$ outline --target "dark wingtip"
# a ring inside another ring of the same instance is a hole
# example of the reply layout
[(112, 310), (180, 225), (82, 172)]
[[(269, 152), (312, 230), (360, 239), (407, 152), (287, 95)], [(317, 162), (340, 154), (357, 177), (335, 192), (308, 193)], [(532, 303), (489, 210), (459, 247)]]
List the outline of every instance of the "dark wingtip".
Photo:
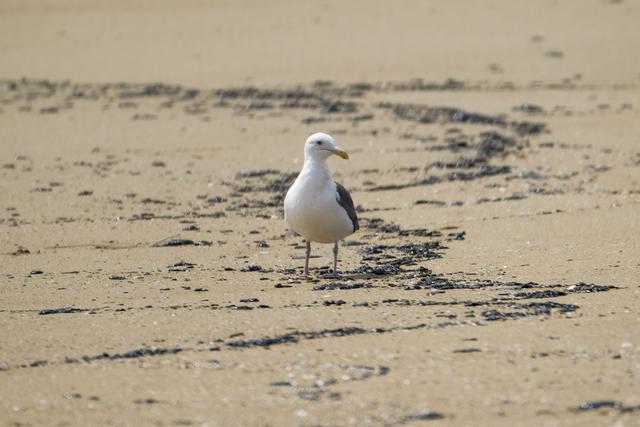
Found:
[(339, 183), (335, 181), (337, 188), (337, 200), (340, 205), (344, 208), (348, 215), (353, 225), (353, 233), (359, 229), (359, 224), (356, 211), (350, 194), (346, 188)]

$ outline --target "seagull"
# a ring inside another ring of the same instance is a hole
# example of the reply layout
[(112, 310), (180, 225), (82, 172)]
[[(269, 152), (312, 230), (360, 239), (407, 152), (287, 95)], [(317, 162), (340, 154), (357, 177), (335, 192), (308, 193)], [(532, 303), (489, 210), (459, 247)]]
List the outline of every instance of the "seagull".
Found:
[(309, 273), (309, 261), (311, 250), (311, 242), (326, 243), (334, 243), (334, 249), (333, 273), (337, 276), (338, 241), (353, 233), (360, 228), (351, 195), (345, 187), (334, 181), (326, 162), (331, 155), (336, 155), (344, 159), (349, 159), (348, 153), (337, 146), (335, 141), (330, 135), (323, 133), (313, 133), (306, 141), (304, 148), (304, 165), (299, 175), (287, 193), (284, 202), (285, 219), (290, 227), (304, 238), (306, 242), (306, 248), (304, 270), (305, 278)]

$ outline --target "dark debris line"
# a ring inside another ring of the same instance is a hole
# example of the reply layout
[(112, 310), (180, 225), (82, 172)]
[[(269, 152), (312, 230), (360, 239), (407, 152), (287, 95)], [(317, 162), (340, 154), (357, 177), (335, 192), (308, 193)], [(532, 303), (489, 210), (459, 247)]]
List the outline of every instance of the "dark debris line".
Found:
[[(412, 330), (442, 328), (453, 326), (460, 326), (468, 322), (452, 321), (445, 321), (431, 325), (424, 323), (405, 326), (365, 328), (352, 326), (312, 331), (295, 331), (271, 337), (223, 341), (227, 347), (237, 349), (257, 347), (268, 348), (272, 346), (299, 342), (303, 340), (351, 336), (356, 335), (389, 333), (403, 330), (407, 331)], [(382, 303), (402, 306), (461, 305), (468, 307), (476, 307), (496, 305), (523, 311), (500, 311), (496, 309), (483, 310), (480, 315), (487, 321), (510, 320), (532, 316), (550, 315), (554, 312), (563, 313), (573, 312), (578, 309), (578, 305), (557, 303), (553, 301), (518, 303), (507, 300), (499, 300), (495, 299), (484, 301), (429, 301), (397, 299), (383, 299)], [(145, 347), (121, 353), (102, 353), (92, 356), (66, 357), (63, 363), (74, 363), (107, 360), (112, 361), (126, 359), (176, 354), (185, 351), (203, 351), (202, 349), (177, 347), (169, 348), (151, 348)], [(593, 285), (581, 283), (567, 287), (574, 292), (601, 292), (616, 288), (612, 286)], [(69, 307), (54, 309), (43, 309), (38, 314), (62, 314), (83, 312), (88, 310)], [(47, 360), (37, 360), (20, 367), (36, 367), (47, 366), (53, 363)], [(337, 287), (322, 289), (325, 290), (337, 290), (354, 289), (337, 283)], [(370, 307), (376, 304), (361, 304), (355, 303), (354, 307)], [(478, 349), (458, 349), (462, 353), (474, 352)], [(219, 346), (214, 346), (206, 351), (220, 350)], [(513, 282), (499, 285), (523, 285)], [(597, 407), (607, 406), (605, 404), (591, 405)], [(532, 283), (524, 285), (533, 287)], [(358, 286), (355, 289), (367, 288)], [(481, 282), (485, 285), (489, 282)], [(472, 284), (470, 288), (477, 286)], [(586, 407), (582, 409), (593, 409)]]
[[(0, 80), (0, 99), (7, 105), (24, 101), (44, 101), (55, 104), (45, 109), (49, 113), (58, 113), (73, 107), (75, 101), (96, 102), (117, 99), (122, 109), (138, 100), (153, 100), (164, 107), (181, 106), (186, 114), (205, 114), (217, 108), (233, 108), (241, 112), (270, 109), (312, 111), (320, 117), (306, 117), (303, 121), (325, 121), (337, 116), (355, 120), (373, 119), (377, 112), (389, 112), (397, 119), (426, 124), (437, 123), (486, 125), (495, 129), (479, 133), (474, 138), (457, 136), (446, 138), (443, 148), (451, 152), (475, 153), (468, 157), (462, 157), (452, 164), (437, 162), (428, 166), (447, 170), (444, 175), (428, 175), (414, 181), (394, 184), (374, 185), (367, 191), (384, 191), (449, 181), (464, 181), (510, 173), (511, 166), (489, 164), (491, 159), (522, 150), (526, 144), (523, 137), (539, 134), (546, 131), (544, 123), (521, 121), (511, 121), (502, 115), (489, 115), (467, 111), (454, 107), (444, 107), (416, 104), (382, 103), (371, 105), (362, 102), (368, 92), (408, 91), (450, 91), (467, 90), (471, 87), (477, 90), (478, 86), (451, 79), (437, 83), (416, 79), (403, 82), (365, 83), (359, 82), (342, 85), (322, 81), (309, 85), (290, 88), (264, 88), (250, 87), (199, 89), (160, 83), (139, 83), (83, 84), (42, 80)], [(275, 208), (278, 215), (284, 193), (295, 177), (294, 173), (266, 170), (238, 174), (235, 180), (249, 180), (244, 185), (230, 184), (237, 195), (251, 193), (274, 193), (267, 199), (232, 200), (229, 211)], [(154, 218), (153, 214), (143, 212), (130, 220), (146, 220)], [(154, 114), (136, 114), (134, 118), (154, 119)], [(256, 185), (255, 178), (269, 179), (268, 185)], [(518, 138), (511, 137), (495, 131), (513, 132)], [(146, 199), (148, 203), (165, 203), (160, 200)]]
[(581, 404), (575, 409), (578, 411), (589, 411), (603, 409), (611, 409), (616, 410), (622, 413), (640, 412), (640, 405), (626, 405), (619, 401), (613, 400), (593, 400), (591, 401), (586, 401)]
[[(513, 169), (510, 165), (500, 165), (490, 164), (494, 159), (521, 152), (527, 145), (526, 140), (509, 136), (493, 130), (480, 133), (472, 137), (452, 136), (445, 138), (445, 145), (440, 148), (455, 153), (462, 153), (460, 157), (454, 161), (447, 162), (439, 161), (433, 162), (425, 166), (424, 172), (427, 173), (433, 170), (443, 171), (438, 174), (432, 173), (421, 178), (406, 182), (389, 184), (375, 185), (366, 188), (367, 191), (382, 191), (395, 190), (420, 186), (428, 186), (445, 182), (468, 181), (512, 173)], [(412, 115), (408, 118), (401, 116), (407, 120), (417, 120)], [(495, 120), (488, 120), (491, 124)]]
[[(156, 356), (176, 354), (186, 350), (183, 348), (178, 347), (168, 348), (144, 347), (121, 353), (111, 353), (105, 352), (95, 355), (85, 355), (78, 357), (65, 357), (62, 361), (62, 363), (71, 364), (104, 360), (114, 361), (119, 360)], [(36, 360), (28, 364), (19, 366), (20, 368), (35, 367), (40, 367), (58, 364), (61, 363), (57, 361), (41, 360)]]
[(38, 314), (41, 315), (64, 314), (83, 312), (90, 311), (87, 309), (83, 309), (72, 307), (62, 307), (60, 308), (44, 309), (40, 310)]
[(381, 103), (376, 106), (382, 109), (390, 110), (396, 118), (409, 121), (423, 123), (464, 123), (485, 125), (514, 130), (519, 135), (535, 135), (540, 133), (546, 129), (544, 123), (509, 121), (503, 116), (494, 116), (470, 112), (454, 107), (436, 107), (420, 104), (405, 104)]
[[(408, 326), (366, 328), (356, 327), (347, 327), (306, 332), (302, 331), (295, 331), (272, 337), (265, 337), (253, 339), (233, 340), (225, 342), (227, 346), (234, 348), (265, 347), (289, 343), (296, 343), (302, 340), (307, 340), (332, 337), (339, 337), (355, 335), (387, 333), (402, 330), (430, 329), (461, 325), (461, 322), (444, 322), (433, 325), (424, 323)], [(519, 311), (507, 312), (495, 310), (486, 310), (481, 313), (482, 317), (488, 321), (515, 319), (532, 316), (550, 315), (555, 311), (562, 313), (574, 312), (578, 309), (578, 305), (558, 303), (551, 301), (545, 302), (533, 302), (521, 304), (509, 302), (508, 307), (523, 310)], [(494, 301), (484, 302), (424, 302), (420, 301), (414, 304), (407, 304), (399, 300), (387, 300), (393, 303), (398, 303), (402, 306), (411, 305), (444, 305), (461, 304), (469, 307), (494, 304)]]

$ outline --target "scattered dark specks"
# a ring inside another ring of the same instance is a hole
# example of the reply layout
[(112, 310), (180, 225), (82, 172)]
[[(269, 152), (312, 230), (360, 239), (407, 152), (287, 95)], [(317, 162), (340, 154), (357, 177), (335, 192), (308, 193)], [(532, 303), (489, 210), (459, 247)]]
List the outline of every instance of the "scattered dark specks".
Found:
[(297, 395), (302, 399), (311, 401), (315, 401), (319, 399), (323, 393), (322, 390), (321, 390), (314, 388), (299, 388), (297, 391)]
[(137, 404), (146, 404), (148, 405), (160, 403), (159, 400), (158, 400), (151, 398), (146, 398), (144, 399), (138, 399), (134, 400), (134, 403)]
[(76, 313), (81, 312), (88, 311), (87, 309), (83, 309), (72, 307), (62, 307), (60, 308), (44, 309), (38, 312), (39, 315), (64, 314)]
[(503, 67), (496, 63), (490, 63), (488, 67), (491, 72), (496, 74), (500, 74), (504, 71)]
[(150, 220), (154, 218), (155, 218), (155, 214), (146, 212), (144, 212), (142, 213), (133, 215), (131, 220)]
[(500, 320), (513, 319), (527, 316), (525, 312), (501, 312), (497, 310), (486, 310), (481, 313), (484, 318), (488, 321), (495, 321)]
[(610, 167), (606, 165), (597, 165), (589, 164), (584, 167), (585, 171), (590, 173), (605, 172), (611, 169), (610, 168)]
[(54, 114), (59, 112), (59, 108), (56, 106), (50, 106), (48, 107), (44, 107), (40, 109), (40, 113), (43, 114)]
[(118, 105), (119, 108), (135, 108), (139, 105), (137, 103), (128, 101), (124, 101), (126, 102), (120, 102)]
[(515, 107), (514, 108), (515, 111), (520, 111), (526, 113), (535, 114), (544, 112), (543, 108), (537, 105), (533, 104), (529, 104), (525, 103)]
[(564, 57), (564, 55), (562, 51), (554, 50), (549, 50), (545, 52), (545, 56), (549, 58), (559, 59)]
[(132, 120), (136, 121), (141, 120), (154, 120), (158, 117), (154, 114), (146, 113), (136, 113), (132, 118)]
[(520, 200), (527, 198), (524, 194), (515, 192), (517, 193), (512, 193), (511, 195), (503, 197), (496, 197), (488, 198), (484, 197), (477, 200), (476, 203), (479, 204), (495, 202), (509, 201), (513, 201)]
[(422, 421), (439, 420), (444, 418), (444, 415), (438, 412), (429, 410), (422, 412), (418, 413), (409, 415), (404, 417), (400, 420), (400, 423), (405, 423), (413, 421)]
[(114, 274), (109, 277), (110, 280), (126, 280), (126, 276), (122, 275)]
[(98, 360), (115, 360), (137, 358), (149, 356), (154, 356), (180, 353), (183, 349), (178, 347), (176, 348), (141, 348), (122, 353), (110, 354), (105, 352), (94, 356), (82, 356), (81, 359), (86, 362)]
[(271, 383), (268, 385), (275, 387), (289, 387), (293, 385), (290, 382), (286, 381), (276, 381)]
[(466, 233), (465, 231), (461, 231), (459, 232), (452, 232), (447, 234), (448, 237), (453, 240), (464, 240), (465, 238)]
[(354, 270), (355, 273), (366, 274), (372, 274), (378, 276), (389, 275), (393, 275), (398, 273), (402, 271), (402, 267), (400, 266), (398, 262), (392, 261), (389, 263), (377, 266), (363, 265)]
[(206, 203), (209, 204), (213, 204), (222, 203), (227, 201), (227, 199), (220, 196), (215, 196), (207, 199), (206, 198)]
[(149, 198), (147, 197), (148, 198), (143, 198), (140, 202), (144, 204), (166, 204), (166, 201), (158, 199)]
[(31, 253), (29, 249), (23, 247), (19, 247), (18, 249), (11, 253), (11, 255), (15, 256), (22, 255), (30, 254)]
[(640, 406), (627, 406), (618, 401), (612, 400), (594, 400), (592, 401), (586, 401), (580, 404), (577, 409), (583, 411), (593, 410), (597, 410), (603, 408), (609, 408), (616, 409), (620, 410), (624, 412), (628, 412), (638, 410), (640, 410)]
[(212, 242), (204, 240), (199, 240), (195, 241), (190, 239), (178, 238), (170, 238), (161, 241), (151, 246), (156, 247), (167, 247), (191, 245), (196, 246), (211, 246)]
[(373, 286), (367, 283), (327, 283), (329, 284), (324, 284), (313, 287), (314, 292), (315, 291), (338, 290), (346, 290), (359, 289), (372, 288)]
[(260, 248), (269, 248), (270, 246), (266, 241), (262, 240), (257, 240), (259, 241), (255, 241), (257, 247)]
[(152, 162), (152, 166), (155, 167), (166, 167), (166, 166), (165, 162), (158, 160), (156, 160)]
[(245, 266), (239, 271), (244, 272), (262, 272), (263, 270), (264, 269), (260, 266), (256, 264), (249, 264)]
[(414, 204), (418, 205), (422, 205), (441, 206), (445, 206), (447, 203), (443, 201), (439, 200), (423, 199), (418, 199)]
[(532, 358), (537, 358), (548, 357), (549, 355), (549, 353), (545, 352), (536, 352), (531, 355)]
[(589, 284), (582, 282), (567, 287), (567, 291), (574, 292), (582, 292), (586, 293), (595, 292), (604, 292), (613, 289), (618, 289), (618, 287), (611, 285), (601, 285)]
[(79, 191), (78, 196), (82, 197), (89, 196), (93, 195), (93, 191), (91, 190), (84, 190), (80, 192)]
[(274, 337), (267, 337), (256, 339), (252, 339), (232, 341), (227, 342), (227, 345), (231, 347), (241, 348), (246, 347), (253, 347), (257, 346), (262, 347), (268, 347), (272, 345), (287, 343), (297, 342), (298, 340), (297, 336), (292, 334), (287, 334)]
[(363, 121), (372, 120), (374, 117), (374, 115), (369, 113), (365, 114), (364, 114), (353, 116), (351, 118), (352, 121)]
[(453, 353), (468, 353), (481, 352), (482, 350), (478, 348), (474, 348), (472, 347), (470, 348), (462, 348), (453, 350)]
[(386, 366), (378, 366), (377, 370), (378, 372), (376, 373), (380, 376), (383, 376), (389, 373), (390, 372), (390, 368)]
[(243, 171), (239, 172), (236, 174), (236, 178), (250, 178), (263, 177), (267, 175), (275, 175), (279, 174), (279, 171), (274, 169), (263, 169), (261, 170), (255, 170)]
[(82, 397), (83, 396), (79, 393), (66, 393), (62, 396), (66, 399), (72, 400), (73, 399), (78, 399)]
[(527, 299), (528, 298), (553, 298), (567, 295), (567, 293), (562, 291), (544, 290), (546, 291), (525, 292), (521, 292), (514, 294), (514, 297), (519, 298)]
[(51, 188), (45, 187), (37, 187), (31, 190), (33, 192), (51, 192), (52, 190)]
[(323, 305), (328, 306), (336, 305), (338, 306), (346, 304), (346, 301), (342, 300), (325, 300), (324, 302), (323, 300)]
[(195, 224), (191, 224), (183, 228), (183, 231), (198, 231), (201, 229)]
[(168, 266), (168, 271), (171, 272), (181, 272), (186, 271), (193, 268), (196, 264), (184, 261), (180, 261)]

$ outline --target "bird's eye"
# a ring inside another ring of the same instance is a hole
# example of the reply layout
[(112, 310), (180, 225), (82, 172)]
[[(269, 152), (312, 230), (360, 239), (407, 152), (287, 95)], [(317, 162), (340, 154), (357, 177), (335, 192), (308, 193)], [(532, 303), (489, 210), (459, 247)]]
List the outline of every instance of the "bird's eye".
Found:
[(317, 144), (318, 145), (322, 145), (322, 141), (318, 141)]

